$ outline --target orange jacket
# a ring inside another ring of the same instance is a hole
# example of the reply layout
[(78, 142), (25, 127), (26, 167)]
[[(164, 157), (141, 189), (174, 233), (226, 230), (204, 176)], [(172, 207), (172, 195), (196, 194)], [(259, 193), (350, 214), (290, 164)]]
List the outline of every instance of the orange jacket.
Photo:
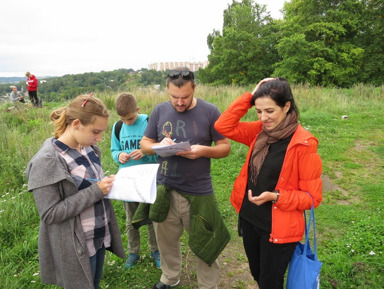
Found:
[[(277, 203), (272, 205), (272, 225), (270, 241), (276, 243), (283, 243), (296, 242), (302, 239), (304, 232), (304, 223), (303, 212), (310, 209), (313, 201), (316, 208), (322, 200), (322, 183), (321, 179), (322, 167), (322, 163), (317, 151), (318, 140), (300, 125), (299, 125), (288, 146), (278, 182), (275, 189), (279, 191), (280, 195)], [(248, 167), (251, 154), (258, 134), (262, 130), (262, 125), (260, 121), (247, 122), (240, 122), (240, 120), (247, 112), (252, 107), (250, 103), (252, 96), (250, 93), (245, 93), (234, 101), (215, 123), (216, 130), (225, 136), (235, 141), (246, 145), (250, 147), (244, 164), (234, 184), (230, 200), (237, 212), (240, 211), (245, 196), (248, 177)]]

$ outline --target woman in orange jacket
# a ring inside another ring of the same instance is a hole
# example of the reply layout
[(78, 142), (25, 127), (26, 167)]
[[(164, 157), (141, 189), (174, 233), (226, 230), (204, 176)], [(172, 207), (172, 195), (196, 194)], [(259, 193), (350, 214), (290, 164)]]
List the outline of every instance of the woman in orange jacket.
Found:
[[(298, 111), (288, 82), (281, 78), (267, 78), (260, 81), (252, 93), (245, 93), (234, 101), (215, 123), (216, 130), (225, 136), (233, 140), (246, 145), (250, 148), (245, 162), (235, 182), (231, 197), (231, 203), (239, 214), (239, 231), (243, 238), (243, 242), (249, 263), (251, 273), (261, 289), (279, 289), (283, 288), (285, 272), (297, 244), (302, 238), (304, 233), (304, 224), (303, 211), (311, 208), (313, 203), (316, 208), (322, 200), (322, 183), (321, 179), (322, 163), (317, 151), (318, 140), (298, 123)], [(259, 121), (243, 122), (239, 121), (254, 105)]]

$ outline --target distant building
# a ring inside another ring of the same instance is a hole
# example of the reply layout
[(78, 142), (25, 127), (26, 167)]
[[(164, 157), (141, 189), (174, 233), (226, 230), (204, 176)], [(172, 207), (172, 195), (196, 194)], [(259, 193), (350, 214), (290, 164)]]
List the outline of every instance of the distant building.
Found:
[(164, 71), (176, 68), (177, 67), (187, 67), (192, 71), (198, 71), (200, 67), (201, 69), (205, 68), (208, 64), (208, 60), (204, 62), (159, 62), (153, 63), (148, 66), (148, 69), (150, 69), (158, 71)]

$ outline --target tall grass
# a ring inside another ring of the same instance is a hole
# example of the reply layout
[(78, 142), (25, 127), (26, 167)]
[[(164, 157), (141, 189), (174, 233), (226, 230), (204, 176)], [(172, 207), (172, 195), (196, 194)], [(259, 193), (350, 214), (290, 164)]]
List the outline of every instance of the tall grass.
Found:
[[(384, 115), (384, 87), (357, 85), (350, 89), (311, 87), (303, 85), (292, 87), (300, 113), (300, 122), (319, 139), (319, 152), (323, 161), (324, 172), (336, 187), (325, 189), (323, 193), (324, 202), (316, 209), (319, 260), (323, 261), (321, 288), (381, 288), (384, 283), (384, 226), (382, 221), (384, 205)], [(57, 288), (40, 283), (37, 249), (39, 219), (32, 195), (26, 188), (25, 168), (30, 159), (38, 150), (44, 140), (52, 135), (52, 126), (49, 121), (49, 114), (53, 109), (68, 104), (64, 103), (46, 103), (44, 108), (7, 111), (8, 105), (0, 105), (0, 129), (2, 133), (0, 145), (0, 264), (0, 288)], [(149, 288), (160, 278), (160, 270), (155, 268), (150, 258), (145, 232), (142, 236), (142, 255), (139, 265), (128, 271), (123, 269), (123, 262), (108, 253), (101, 288)], [(216, 194), (221, 210), (232, 236), (232, 243), (236, 238), (236, 215), (229, 202), (231, 188), (245, 158), (248, 148), (233, 142), (230, 157), (212, 161), (212, 175)], [(250, 91), (254, 88), (198, 86), (195, 95), (217, 105), (221, 111), (246, 90)], [(110, 137), (112, 125), (118, 118), (114, 109), (114, 102), (119, 93), (94, 94), (103, 100), (111, 112), (108, 128), (100, 145), (103, 152), (102, 161), (106, 173), (116, 173), (117, 167), (110, 155)], [(144, 88), (137, 88), (131, 91), (137, 97), (141, 112), (149, 115), (155, 104), (168, 100), (167, 91)], [(113, 201), (125, 245), (126, 243), (125, 216), (122, 203)], [(236, 277), (228, 272), (227, 284), (221, 283), (220, 287), (227, 288)], [(189, 256), (187, 240), (183, 239), (184, 260)], [(251, 120), (256, 118), (255, 110), (251, 109), (244, 119)], [(195, 276), (191, 275), (190, 285), (185, 285), (180, 288), (195, 288)], [(243, 288), (239, 281), (230, 287)], [(343, 114), (349, 118), (342, 119)]]

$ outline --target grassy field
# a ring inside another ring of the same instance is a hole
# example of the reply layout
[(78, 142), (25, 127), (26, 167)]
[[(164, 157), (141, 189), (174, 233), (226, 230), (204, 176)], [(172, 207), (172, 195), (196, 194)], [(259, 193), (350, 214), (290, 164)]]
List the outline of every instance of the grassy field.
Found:
[[(324, 88), (312, 88), (305, 86), (294, 86), (293, 90), (300, 112), (300, 123), (319, 139), (319, 152), (322, 158), (324, 184), (322, 204), (316, 209), (316, 218), (319, 259), (324, 263), (321, 272), (321, 288), (384, 288), (384, 224), (383, 220), (384, 198), (384, 87), (357, 86), (350, 89)], [(57, 288), (40, 283), (37, 249), (39, 219), (32, 194), (27, 191), (25, 168), (30, 159), (39, 149), (43, 141), (53, 133), (48, 116), (53, 109), (67, 103), (46, 103), (43, 109), (32, 108), (7, 110), (8, 104), (0, 105), (0, 128), (1, 134), (0, 151), (0, 288)], [(237, 216), (229, 201), (232, 185), (244, 161), (248, 148), (233, 142), (231, 155), (224, 159), (212, 160), (212, 174), (214, 186), (221, 210), (232, 237), (227, 251), (221, 258), (223, 273), (219, 288), (254, 288), (242, 249), (241, 241), (236, 232)], [(142, 228), (142, 256), (137, 266), (128, 271), (124, 270), (123, 261), (108, 253), (101, 288), (150, 288), (159, 279), (161, 272), (155, 268), (150, 257), (146, 237), (146, 228)], [(202, 87), (197, 87), (196, 96), (214, 103), (223, 111), (231, 101), (244, 92), (245, 88), (231, 87)], [(106, 173), (116, 173), (117, 167), (110, 155), (110, 134), (113, 123), (118, 119), (113, 106), (117, 94), (95, 94), (107, 104), (111, 112), (108, 129), (100, 145), (103, 152), (102, 164)], [(149, 114), (156, 104), (169, 98), (164, 90), (142, 89), (131, 91), (137, 96), (142, 113)], [(184, 263), (182, 288), (197, 288), (191, 253), (184, 235), (183, 242)], [(118, 218), (124, 244), (127, 240), (125, 230), (125, 215), (121, 201), (113, 201)], [(251, 109), (244, 119), (251, 120), (256, 117), (255, 111)]]

